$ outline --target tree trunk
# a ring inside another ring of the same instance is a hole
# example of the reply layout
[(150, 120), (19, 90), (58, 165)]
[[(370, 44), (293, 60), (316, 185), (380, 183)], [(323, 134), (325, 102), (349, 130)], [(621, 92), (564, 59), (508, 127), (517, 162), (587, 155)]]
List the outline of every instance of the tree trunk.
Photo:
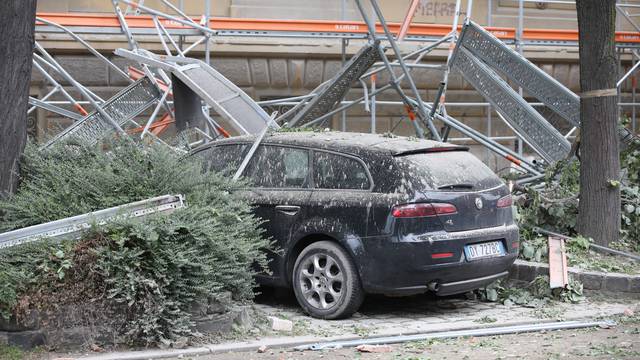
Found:
[(27, 137), (27, 113), (34, 41), (36, 5), (36, 0), (0, 0), (0, 7), (0, 197), (6, 196), (15, 190), (17, 185), (19, 160), (25, 146)]
[(578, 229), (582, 235), (593, 238), (596, 243), (605, 245), (619, 238), (620, 222), (620, 191), (618, 183), (620, 172), (617, 107), (617, 95), (615, 91), (618, 71), (615, 50), (615, 0), (577, 0), (576, 5), (578, 18), (581, 98), (581, 132), (580, 157), (581, 161)]

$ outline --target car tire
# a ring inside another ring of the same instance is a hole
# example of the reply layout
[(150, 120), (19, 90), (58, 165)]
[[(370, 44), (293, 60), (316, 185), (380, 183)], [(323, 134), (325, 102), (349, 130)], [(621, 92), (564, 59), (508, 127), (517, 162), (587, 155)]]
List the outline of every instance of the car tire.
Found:
[(307, 314), (313, 317), (323, 319), (340, 319), (349, 317), (358, 310), (364, 299), (364, 292), (354, 263), (345, 250), (335, 243), (328, 241), (321, 241), (312, 244), (305, 248), (298, 256), (294, 266), (292, 281), (295, 295), (299, 304)]

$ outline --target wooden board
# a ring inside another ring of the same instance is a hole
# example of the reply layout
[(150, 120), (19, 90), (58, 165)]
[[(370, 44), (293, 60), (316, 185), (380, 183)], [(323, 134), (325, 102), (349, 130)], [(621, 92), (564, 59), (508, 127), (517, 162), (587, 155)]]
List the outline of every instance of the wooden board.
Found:
[(565, 288), (568, 284), (568, 275), (566, 253), (564, 239), (558, 237), (548, 236), (549, 256), (549, 269), (550, 287), (551, 289), (558, 288)]

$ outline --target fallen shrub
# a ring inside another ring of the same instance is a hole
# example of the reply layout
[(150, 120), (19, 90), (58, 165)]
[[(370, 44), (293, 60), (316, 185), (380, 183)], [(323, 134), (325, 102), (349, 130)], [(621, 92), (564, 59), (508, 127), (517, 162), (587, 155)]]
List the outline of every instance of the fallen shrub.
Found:
[[(577, 224), (579, 193), (580, 164), (577, 160), (560, 161), (554, 166), (549, 168), (545, 175), (545, 184), (543, 188), (535, 190), (530, 188), (520, 198), (517, 202), (518, 208), (518, 219), (521, 230), (521, 251), (522, 257), (528, 260), (538, 259), (545, 256), (530, 250), (537, 248), (536, 241), (538, 235), (532, 228), (538, 227), (564, 234), (570, 236), (578, 236)], [(621, 181), (611, 181), (611, 186), (619, 186), (621, 191), (621, 221), (622, 227), (619, 241), (613, 242), (611, 246), (626, 250), (640, 252), (640, 142), (636, 140), (628, 148), (621, 153)]]
[(140, 220), (119, 220), (86, 232), (79, 241), (41, 242), (0, 250), (0, 311), (4, 317), (17, 316), (31, 309), (52, 313), (63, 307), (91, 305), (98, 315), (115, 330), (121, 342), (147, 345), (165, 343), (193, 334), (190, 307), (195, 300), (231, 292), (234, 300), (245, 301), (253, 297), (255, 271), (266, 269), (266, 251), (272, 246), (259, 229), (260, 221), (252, 215), (250, 206), (233, 192), (240, 185), (214, 173), (203, 173), (201, 163), (196, 159), (183, 157), (162, 146), (143, 147), (130, 141), (111, 143), (108, 150), (79, 144), (66, 144), (41, 152), (32, 145), (27, 148), (22, 165), (22, 181), (16, 194), (0, 203), (0, 231), (6, 231), (166, 194), (185, 194), (188, 206), (167, 215), (153, 215)]
[(563, 288), (549, 289), (549, 276), (538, 276), (534, 280), (522, 287), (511, 286), (503, 281), (497, 281), (479, 290), (478, 290), (481, 300), (492, 302), (499, 302), (508, 305), (514, 304), (531, 307), (537, 307), (544, 306), (549, 300), (554, 300), (571, 303), (577, 303), (583, 301), (583, 287), (581, 283), (570, 278), (567, 286)]

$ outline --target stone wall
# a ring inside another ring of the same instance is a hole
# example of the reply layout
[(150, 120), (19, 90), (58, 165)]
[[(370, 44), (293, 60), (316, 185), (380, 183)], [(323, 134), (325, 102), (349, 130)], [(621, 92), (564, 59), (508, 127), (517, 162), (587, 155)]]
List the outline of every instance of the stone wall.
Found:
[[(29, 349), (42, 346), (49, 350), (63, 349), (67, 351), (77, 349), (105, 348), (124, 343), (130, 343), (132, 339), (123, 338), (119, 332), (126, 317), (126, 305), (115, 306), (105, 303), (101, 304), (83, 304), (64, 306), (45, 312), (34, 309), (21, 311), (19, 316), (15, 316), (7, 321), (0, 317), (0, 345), (6, 345)], [(192, 331), (205, 335), (228, 334), (236, 328), (245, 330), (253, 326), (255, 315), (250, 306), (234, 304), (229, 293), (223, 293), (216, 300), (212, 297), (202, 299), (193, 303), (190, 310), (193, 323)], [(189, 346), (189, 338), (174, 340), (173, 348)], [(46, 304), (51, 307), (57, 304)]]
[[(596, 293), (600, 295), (607, 295), (616, 298), (629, 298), (640, 299), (640, 274), (632, 274), (609, 273), (594, 271), (588, 271), (573, 267), (568, 267), (568, 272), (575, 280), (580, 281), (583, 285), (584, 290), (588, 293)], [(518, 259), (511, 268), (509, 277), (511, 279), (529, 282), (534, 280), (538, 276), (549, 276), (549, 265), (545, 263), (531, 262)]]

